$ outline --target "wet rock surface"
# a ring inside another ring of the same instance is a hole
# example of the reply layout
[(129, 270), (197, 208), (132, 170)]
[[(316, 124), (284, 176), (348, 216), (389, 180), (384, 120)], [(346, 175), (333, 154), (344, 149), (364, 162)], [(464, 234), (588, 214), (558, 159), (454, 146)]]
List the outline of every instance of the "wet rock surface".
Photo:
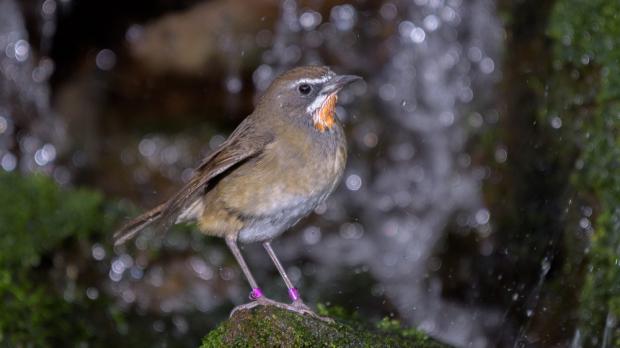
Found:
[(400, 347), (433, 348), (449, 347), (430, 338), (424, 334), (412, 329), (402, 329), (398, 323), (386, 321), (381, 322), (376, 328), (367, 327), (362, 324), (351, 319), (338, 319), (332, 324), (312, 317), (304, 316), (271, 306), (260, 306), (251, 310), (238, 311), (230, 318), (222, 323), (204, 338), (201, 348), (234, 347), (350, 347)]

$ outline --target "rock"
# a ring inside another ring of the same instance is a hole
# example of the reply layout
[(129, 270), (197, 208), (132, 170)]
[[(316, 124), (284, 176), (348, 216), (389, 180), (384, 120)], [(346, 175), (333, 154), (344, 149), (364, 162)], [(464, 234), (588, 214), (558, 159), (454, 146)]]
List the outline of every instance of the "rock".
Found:
[[(251, 310), (239, 311), (208, 334), (203, 340), (201, 348), (222, 347), (390, 347), (447, 347), (415, 329), (402, 329), (397, 321), (387, 319), (380, 322), (373, 328), (354, 320), (337, 318), (333, 324), (312, 317), (299, 315), (295, 313), (272, 306), (261, 306)], [(325, 314), (324, 307), (320, 314)]]
[[(152, 72), (172, 72), (191, 75), (203, 73), (209, 70), (216, 71), (223, 66), (227, 66), (231, 59), (240, 60), (258, 55), (255, 39), (256, 33), (262, 30), (271, 28), (278, 15), (278, 2), (271, 0), (252, 1), (234, 0), (217, 0), (202, 3), (182, 12), (165, 15), (139, 30), (135, 38), (129, 37), (131, 55)], [(251, 57), (248, 61), (255, 61)]]

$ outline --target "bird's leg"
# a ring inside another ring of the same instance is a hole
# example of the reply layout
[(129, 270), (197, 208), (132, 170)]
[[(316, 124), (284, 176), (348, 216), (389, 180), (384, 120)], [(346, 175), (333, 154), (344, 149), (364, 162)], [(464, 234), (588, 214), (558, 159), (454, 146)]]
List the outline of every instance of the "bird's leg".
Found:
[(246, 263), (240, 251), (234, 238), (225, 238), (227, 244), (243, 272), (252, 289), (249, 296), (252, 301), (246, 304), (240, 305), (236, 307), (232, 310), (231, 315), (240, 310), (248, 310), (260, 305), (269, 305), (288, 310), (297, 312), (301, 314), (308, 314), (326, 321), (333, 322), (330, 318), (324, 318), (317, 315), (308, 307), (302, 302), (296, 290), (293, 286), (276, 257), (268, 242), (265, 247), (284, 279), (289, 289), (289, 294), (294, 301), (292, 305), (281, 303), (270, 299), (264, 296), (261, 289), (259, 288)]
[(243, 272), (246, 278), (252, 289), (249, 295), (249, 297), (252, 301), (246, 304), (235, 307), (231, 313), (231, 317), (237, 310), (251, 309), (259, 305), (272, 304), (273, 301), (267, 298), (263, 295), (262, 291), (258, 286), (247, 265), (239, 249), (235, 238), (226, 237), (225, 239), (227, 245), (233, 254), (235, 258)]
[(300, 296), (297, 288), (295, 288), (277, 257), (271, 246), (270, 241), (265, 241), (267, 242), (263, 242), (263, 246), (272, 260), (284, 281), (288, 289), (288, 293), (291, 300), (292, 300), (292, 307), (287, 309), (297, 312), (301, 314), (308, 314), (319, 319), (332, 322), (333, 321), (329, 318), (320, 317), (306, 305), (305, 305)]
[(258, 286), (247, 265), (236, 243), (236, 239), (226, 237), (226, 243), (233, 254), (235, 258), (243, 272), (246, 278), (252, 289), (252, 290), (249, 296), (250, 300), (256, 300), (263, 297), (262, 290)]
[(234, 238), (225, 238), (226, 242), (242, 270), (252, 289), (249, 296), (251, 302), (235, 307), (231, 312), (230, 316), (234, 315), (234, 313), (240, 310), (248, 310), (260, 305), (271, 305), (280, 308), (293, 311), (298, 311), (296, 307), (272, 300), (263, 295), (262, 291), (258, 286), (247, 265), (240, 251)]
[(279, 261), (273, 250), (269, 241), (267, 241), (262, 244), (275, 265), (277, 269), (284, 281), (288, 289), (288, 293), (290, 298), (294, 304), (298, 303), (303, 305), (303, 302), (300, 297), (297, 289), (296, 289), (287, 275), (283, 267)]

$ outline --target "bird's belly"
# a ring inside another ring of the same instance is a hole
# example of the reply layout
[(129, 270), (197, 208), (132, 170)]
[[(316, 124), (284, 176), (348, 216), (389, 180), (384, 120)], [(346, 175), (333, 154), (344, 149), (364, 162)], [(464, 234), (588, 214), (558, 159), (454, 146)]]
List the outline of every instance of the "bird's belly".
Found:
[(248, 218), (245, 222), (245, 226), (239, 231), (238, 240), (245, 243), (266, 241), (275, 238), (294, 225), (302, 218), (309, 214), (319, 204), (326, 199), (333, 188), (333, 182), (335, 178), (316, 180), (316, 178), (301, 178), (297, 180), (280, 180), (275, 179), (270, 184), (264, 183), (261, 189), (255, 191), (247, 206)]
[(239, 233), (238, 240), (243, 243), (261, 242), (273, 239), (281, 234), (311, 212), (321, 200), (321, 197), (313, 197), (283, 209), (278, 212), (273, 213), (267, 216), (256, 217), (250, 221), (248, 221), (244, 227)]

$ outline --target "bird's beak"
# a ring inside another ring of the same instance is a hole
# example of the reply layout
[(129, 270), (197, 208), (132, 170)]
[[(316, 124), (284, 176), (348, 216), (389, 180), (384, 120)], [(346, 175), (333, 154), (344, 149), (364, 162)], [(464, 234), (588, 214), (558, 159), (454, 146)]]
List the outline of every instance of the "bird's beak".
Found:
[(337, 75), (324, 84), (323, 88), (321, 90), (320, 94), (331, 94), (339, 92), (342, 88), (351, 83), (362, 79), (361, 77), (354, 75)]

